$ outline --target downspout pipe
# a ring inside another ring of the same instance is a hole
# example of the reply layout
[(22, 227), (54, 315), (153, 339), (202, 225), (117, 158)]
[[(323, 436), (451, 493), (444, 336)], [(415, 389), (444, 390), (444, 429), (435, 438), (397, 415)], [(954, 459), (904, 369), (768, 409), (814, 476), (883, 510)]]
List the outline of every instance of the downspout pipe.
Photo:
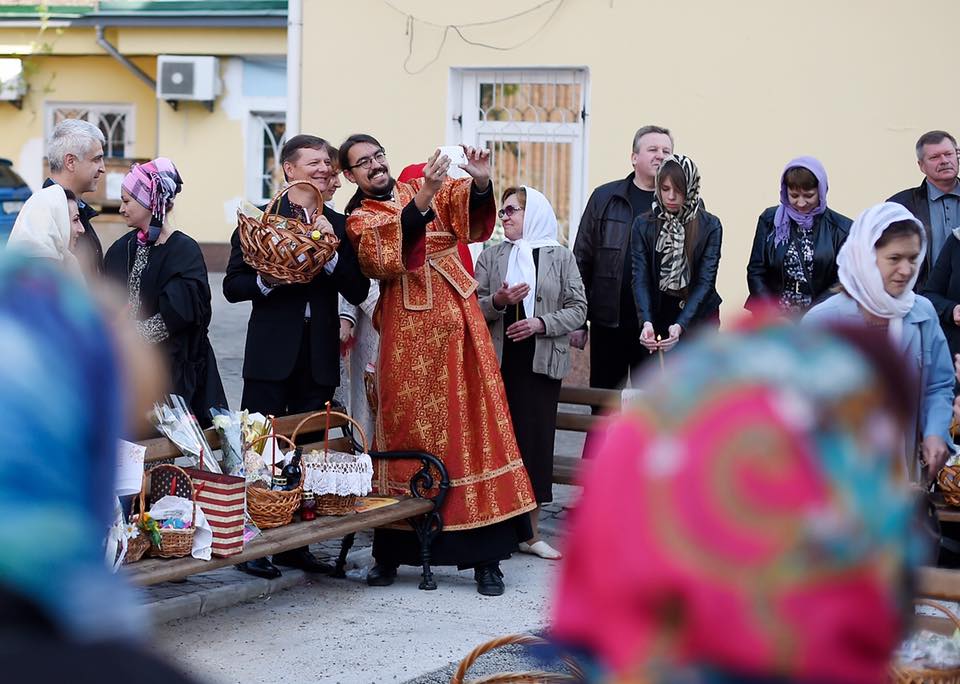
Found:
[(97, 25), (95, 27), (97, 44), (106, 52), (117, 61), (125, 68), (149, 87), (154, 92), (156, 92), (156, 81), (143, 71), (135, 64), (117, 50), (115, 46), (105, 39), (103, 26)]
[(299, 134), (301, 129), (301, 94), (302, 52), (303, 18), (303, 0), (288, 0), (287, 49), (286, 75), (287, 79), (287, 98), (285, 132), (287, 140)]

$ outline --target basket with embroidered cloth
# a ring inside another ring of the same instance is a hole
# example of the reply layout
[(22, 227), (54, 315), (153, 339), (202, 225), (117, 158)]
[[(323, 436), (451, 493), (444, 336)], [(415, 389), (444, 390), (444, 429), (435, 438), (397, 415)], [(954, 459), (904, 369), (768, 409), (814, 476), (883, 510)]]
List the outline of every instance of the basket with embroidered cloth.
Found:
[[(323, 452), (314, 450), (303, 456), (302, 461), (304, 491), (312, 491), (316, 500), (316, 515), (341, 516), (355, 512), (357, 498), (369, 494), (372, 487), (373, 468), (366, 436), (360, 424), (348, 415), (328, 410), (305, 417), (294, 431), (294, 439), (303, 425), (312, 418), (321, 415), (327, 416), (327, 426)], [(353, 454), (329, 449), (329, 419), (334, 416), (347, 420), (356, 430), (363, 453)]]
[(323, 197), (314, 185), (307, 181), (295, 181), (287, 185), (274, 196), (263, 213), (251, 205), (242, 207), (237, 211), (239, 240), (244, 261), (256, 271), (290, 284), (304, 284), (310, 282), (333, 256), (339, 245), (339, 240), (336, 236), (322, 232), (317, 222), (322, 216), (318, 209), (317, 218), (312, 226), (299, 219), (283, 216), (275, 212), (283, 195), (295, 186), (303, 186), (316, 193), (319, 207), (323, 208)]

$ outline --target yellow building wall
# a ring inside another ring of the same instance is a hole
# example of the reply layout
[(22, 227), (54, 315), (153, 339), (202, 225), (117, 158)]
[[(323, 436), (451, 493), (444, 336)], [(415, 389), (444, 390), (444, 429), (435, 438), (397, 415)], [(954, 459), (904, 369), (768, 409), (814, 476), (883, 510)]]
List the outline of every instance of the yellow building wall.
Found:
[[(46, 103), (98, 103), (132, 104), (135, 108), (134, 157), (150, 157), (155, 154), (157, 141), (156, 114), (157, 103), (154, 93), (141, 81), (109, 57), (75, 56), (34, 56), (24, 59), (25, 69), (30, 86), (21, 111), (7, 103), (0, 103), (0, 156), (11, 159), (18, 170), (33, 186), (42, 173), (43, 150)], [(155, 58), (134, 58), (134, 62), (151, 77), (155, 72)]]
[[(245, 148), (242, 117), (233, 115), (221, 100), (210, 113), (198, 103), (184, 103), (177, 112), (165, 104), (160, 110), (159, 123), (160, 136), (159, 155), (171, 158), (177, 166), (184, 180), (183, 190), (177, 199), (172, 220), (177, 227), (201, 242), (229, 242), (231, 232), (236, 226), (235, 210), (244, 193)], [(221, 63), (221, 71), (227, 67)]]
[[(779, 0), (693, 0), (683, 3), (654, 3), (623, 0), (566, 0), (546, 26), (539, 30), (556, 4), (504, 23), (462, 29), (467, 38), (505, 47), (528, 41), (513, 50), (499, 51), (466, 44), (450, 31), (436, 61), (414, 76), (403, 71), (410, 39), (406, 17), (378, 0), (358, 0), (348, 3), (304, 2), (304, 66), (309, 77), (311, 65), (328, 64), (322, 88), (305, 87), (302, 129), (339, 140), (358, 130), (373, 133), (387, 147), (394, 175), (407, 163), (424, 160), (446, 135), (450, 67), (589, 67), (587, 188), (629, 174), (629, 155), (633, 132), (642, 124), (656, 123), (673, 129), (677, 150), (694, 158), (702, 173), (702, 193), (708, 209), (720, 217), (725, 229), (719, 284), (726, 318), (740, 310), (746, 295), (745, 270), (758, 214), (778, 201), (779, 174), (789, 158), (806, 153), (822, 159), (830, 178), (829, 206), (852, 217), (867, 206), (921, 180), (913, 150), (918, 135), (938, 127), (960, 133), (956, 116), (960, 95), (949, 83), (949, 62), (929, 62), (932, 53), (920, 49), (924, 25), (955, 26), (960, 20), (960, 4), (950, 0), (929, 0), (921, 17), (909, 2), (810, 0), (801, 4)], [(483, 3), (393, 0), (394, 6), (440, 26), (498, 19), (540, 4), (534, 0), (488, 0)], [(436, 56), (445, 30), (414, 21), (409, 69), (421, 68)], [(342, 206), (354, 189), (347, 182), (336, 200)]]
[[(156, 77), (156, 54), (181, 53), (220, 55), (223, 93), (210, 113), (200, 103), (182, 102), (178, 111), (157, 100), (154, 91), (96, 45), (93, 28), (54, 30), (0, 28), (0, 56), (22, 56), (30, 89), (21, 110), (0, 101), (0, 157), (7, 157), (35, 190), (43, 179), (43, 164), (46, 104), (55, 103), (109, 103), (134, 105), (135, 128), (134, 147), (126, 156), (138, 158), (171, 157), (186, 180), (174, 214), (179, 227), (201, 242), (227, 242), (235, 225), (235, 207), (245, 191), (247, 157), (244, 127), (248, 110), (242, 95), (242, 64), (231, 55), (283, 55), (285, 48), (285, 29), (110, 29), (105, 37), (151, 77)], [(119, 216), (103, 215), (101, 232), (107, 243), (124, 230)]]

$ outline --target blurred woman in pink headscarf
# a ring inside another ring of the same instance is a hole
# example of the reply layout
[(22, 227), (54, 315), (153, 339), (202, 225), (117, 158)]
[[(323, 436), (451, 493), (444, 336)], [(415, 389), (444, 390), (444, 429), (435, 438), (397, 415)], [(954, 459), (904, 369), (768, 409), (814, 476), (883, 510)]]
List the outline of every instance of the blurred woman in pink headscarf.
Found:
[(701, 684), (876, 684), (887, 680), (887, 663), (902, 634), (909, 605), (910, 568), (923, 559), (922, 538), (913, 527), (913, 500), (900, 466), (898, 447), (913, 411), (916, 386), (895, 349), (880, 335), (859, 327), (798, 327), (782, 324), (697, 338), (668, 361), (664, 374), (648, 373), (645, 397), (606, 424), (593, 442), (593, 458), (584, 461), (582, 498), (572, 513), (551, 628), (554, 640), (583, 655), (592, 682), (635, 682)]
[(213, 351), (208, 338), (208, 329), (211, 317), (211, 297), (206, 266), (198, 242), (171, 225), (169, 214), (184, 183), (173, 162), (165, 158), (159, 158), (145, 164), (134, 165), (122, 182), (120, 213), (132, 230), (117, 240), (105, 255), (105, 273), (125, 285), (129, 294), (129, 310), (142, 337), (165, 351), (168, 358), (172, 392), (182, 396), (202, 426), (211, 424), (210, 408), (228, 406)]

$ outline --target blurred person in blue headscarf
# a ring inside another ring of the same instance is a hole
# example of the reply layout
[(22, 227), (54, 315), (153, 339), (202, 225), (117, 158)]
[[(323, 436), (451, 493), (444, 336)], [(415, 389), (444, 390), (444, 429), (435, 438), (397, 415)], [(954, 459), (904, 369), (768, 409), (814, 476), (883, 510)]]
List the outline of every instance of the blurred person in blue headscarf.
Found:
[(0, 429), (4, 447), (0, 454), (0, 668), (6, 681), (54, 681), (66, 676), (72, 681), (184, 682), (184, 677), (139, 649), (146, 620), (131, 589), (104, 565), (103, 541), (113, 515), (117, 439), (131, 405), (122, 383), (134, 381), (135, 367), (127, 365), (132, 376), (124, 377), (121, 359), (131, 359), (131, 350), (120, 348), (127, 337), (109, 325), (88, 295), (50, 262), (11, 254), (0, 257), (0, 337), (4, 342), (0, 363)]

